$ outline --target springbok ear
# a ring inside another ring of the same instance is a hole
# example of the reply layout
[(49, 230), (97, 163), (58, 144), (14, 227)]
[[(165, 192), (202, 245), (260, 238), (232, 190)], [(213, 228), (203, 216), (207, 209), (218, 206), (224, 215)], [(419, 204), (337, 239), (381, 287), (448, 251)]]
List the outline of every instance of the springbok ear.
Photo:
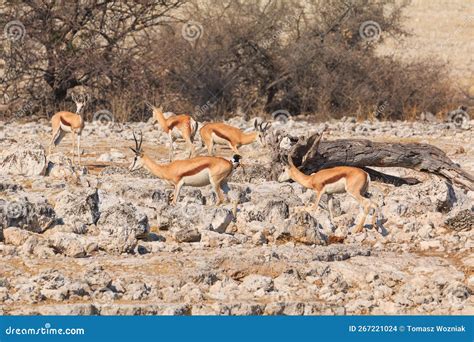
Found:
[(255, 119), (254, 122), (254, 127), (257, 131), (258, 128), (257, 119)]

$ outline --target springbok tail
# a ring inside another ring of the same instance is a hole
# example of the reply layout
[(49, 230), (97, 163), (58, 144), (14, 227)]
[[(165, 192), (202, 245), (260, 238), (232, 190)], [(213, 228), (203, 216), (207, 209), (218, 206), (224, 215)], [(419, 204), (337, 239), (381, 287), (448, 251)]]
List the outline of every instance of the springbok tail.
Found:
[(194, 141), (194, 139), (198, 130), (199, 124), (198, 122), (193, 119), (191, 119), (191, 141)]
[(369, 174), (367, 174), (367, 181), (366, 188), (365, 186), (364, 192), (366, 196), (366, 197), (370, 198), (374, 195), (370, 192), (371, 188), (371, 179)]
[(57, 134), (54, 140), (54, 145), (57, 146), (62, 140), (66, 134), (63, 130), (60, 129)]

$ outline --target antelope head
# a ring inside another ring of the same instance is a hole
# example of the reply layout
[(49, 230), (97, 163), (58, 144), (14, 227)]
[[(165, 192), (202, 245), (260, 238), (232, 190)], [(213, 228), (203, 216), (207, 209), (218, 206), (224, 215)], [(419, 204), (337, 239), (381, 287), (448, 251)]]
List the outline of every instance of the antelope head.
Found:
[(278, 177), (278, 182), (287, 182), (291, 180), (291, 168), (294, 167), (293, 161), (291, 155), (292, 151), (290, 151), (287, 157), (287, 163), (284, 167), (282, 172)]
[(163, 108), (162, 106), (158, 107), (156, 107), (149, 102), (145, 102), (148, 107), (152, 110), (153, 114), (153, 124), (159, 121), (158, 117), (163, 117)]
[(232, 164), (234, 169), (240, 166), (241, 166), (241, 159), (242, 159), (241, 155), (237, 154), (234, 154), (231, 159), (232, 160), (230, 160)]
[(266, 146), (266, 135), (271, 125), (271, 123), (261, 122), (263, 123), (258, 123), (256, 118), (254, 122), (254, 127), (257, 132), (257, 137), (256, 139), (261, 146), (264, 147)]
[(143, 138), (142, 132), (140, 132), (140, 141), (138, 141), (134, 131), (133, 135), (135, 143), (135, 148), (129, 148), (135, 153), (134, 158), (130, 166), (129, 167), (129, 171), (134, 171), (139, 169), (143, 167), (143, 159), (144, 153), (142, 149), (141, 149)]
[[(294, 174), (299, 170), (294, 164), (293, 160), (293, 156), (296, 150), (300, 146), (298, 141), (289, 151), (287, 157), (287, 162), (284, 167), (283, 172), (279, 175), (278, 180), (280, 182), (284, 182), (288, 181), (293, 178)], [(311, 152), (315, 154), (317, 153), (321, 139), (326, 129), (323, 129), (319, 135), (313, 142), (309, 150), (307, 150), (302, 159), (302, 163), (304, 163), (308, 157), (308, 153)]]
[(71, 96), (76, 105), (76, 114), (81, 114), (82, 109), (84, 108), (87, 103), (89, 99), (89, 96), (86, 94), (74, 94), (74, 92)]

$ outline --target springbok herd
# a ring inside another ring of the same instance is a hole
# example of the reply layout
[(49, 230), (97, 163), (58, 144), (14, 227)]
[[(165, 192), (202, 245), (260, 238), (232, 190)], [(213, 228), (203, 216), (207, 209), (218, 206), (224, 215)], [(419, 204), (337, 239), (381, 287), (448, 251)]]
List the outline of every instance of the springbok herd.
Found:
[[(152, 109), (154, 122), (158, 122), (163, 130), (169, 137), (169, 163), (159, 164), (150, 158), (142, 149), (143, 135), (139, 132), (139, 137), (133, 132), (135, 147), (130, 147), (134, 154), (134, 158), (129, 168), (130, 172), (144, 167), (155, 176), (175, 186), (172, 203), (176, 204), (183, 185), (199, 187), (211, 185), (217, 197), (217, 206), (225, 201), (222, 191), (227, 194), (229, 190), (227, 180), (234, 170), (241, 165), (241, 157), (238, 150), (239, 146), (251, 144), (257, 140), (262, 147), (266, 147), (266, 136), (271, 124), (254, 122), (254, 132), (244, 133), (238, 128), (221, 122), (205, 123), (199, 130), (202, 143), (207, 149), (209, 156), (195, 156), (194, 139), (200, 125), (191, 116), (184, 114), (165, 117), (162, 106), (158, 108), (147, 102), (147, 105)], [(328, 208), (331, 220), (333, 223), (333, 206), (332, 195), (338, 193), (348, 193), (358, 202), (363, 211), (363, 215), (353, 232), (357, 233), (362, 232), (365, 221), (371, 209), (374, 210), (371, 225), (375, 226), (377, 206), (366, 196), (370, 182), (369, 175), (361, 169), (354, 167), (342, 166), (324, 169), (310, 175), (303, 174), (293, 163), (290, 156), (285, 172), (288, 177), (309, 189), (313, 189), (317, 194), (315, 202), (312, 207), (317, 214), (320, 200), (323, 194), (328, 194)], [(75, 153), (80, 163), (81, 149), (80, 151), (81, 135), (85, 124), (82, 115), (83, 110), (87, 102), (87, 97), (72, 96), (77, 108), (75, 113), (64, 111), (57, 112), (51, 119), (52, 133), (48, 154), (52, 153), (53, 146), (57, 146), (67, 133), (71, 133), (73, 162)], [(173, 161), (173, 142), (178, 138), (183, 138), (189, 151), (188, 159)], [(214, 144), (228, 145), (231, 150), (235, 153), (230, 160), (214, 156)]]

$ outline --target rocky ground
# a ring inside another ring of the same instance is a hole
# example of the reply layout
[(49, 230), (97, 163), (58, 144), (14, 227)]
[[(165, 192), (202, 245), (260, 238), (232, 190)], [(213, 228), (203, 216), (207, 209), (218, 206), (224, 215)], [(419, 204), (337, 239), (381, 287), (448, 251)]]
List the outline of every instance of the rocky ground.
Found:
[[(51, 131), (47, 121), (1, 122), (0, 130), (0, 314), (165, 314), (182, 315), (221, 314), (225, 315), (270, 314), (306, 315), (325, 314), (474, 314), (473, 193), (450, 185), (438, 177), (405, 169), (384, 169), (390, 174), (415, 176), (424, 181), (418, 185), (395, 187), (373, 181), (372, 198), (380, 205), (382, 214), (376, 230), (368, 227), (363, 234), (349, 234), (359, 213), (356, 202), (345, 195), (337, 195), (335, 223), (331, 226), (326, 209), (315, 215), (303, 207), (315, 196), (297, 184), (270, 182), (265, 179), (271, 168), (268, 149), (253, 145), (240, 148), (247, 168), (237, 170), (230, 181), (231, 199), (239, 201), (236, 217), (231, 203), (215, 208), (210, 188), (184, 188), (177, 206), (169, 204), (170, 187), (145, 171), (128, 172), (126, 168), (131, 161), (132, 131), (143, 130), (145, 151), (157, 160), (167, 160), (167, 138), (159, 128), (147, 123), (105, 125), (97, 122), (87, 124), (83, 136), (83, 170), (75, 176), (69, 159), (70, 137), (66, 137), (48, 161), (44, 158)], [(426, 142), (441, 148), (467, 171), (474, 173), (474, 145), (472, 128), (459, 129), (445, 123), (369, 123), (347, 119), (327, 123), (326, 139), (366, 137), (377, 141)], [(272, 128), (303, 136), (321, 130), (324, 125), (291, 120), (285, 124), (275, 123)], [(235, 118), (229, 122), (243, 128), (252, 127), (252, 123)], [(218, 154), (228, 157), (231, 150), (219, 149)], [(178, 143), (180, 156), (184, 157), (183, 143)]]

